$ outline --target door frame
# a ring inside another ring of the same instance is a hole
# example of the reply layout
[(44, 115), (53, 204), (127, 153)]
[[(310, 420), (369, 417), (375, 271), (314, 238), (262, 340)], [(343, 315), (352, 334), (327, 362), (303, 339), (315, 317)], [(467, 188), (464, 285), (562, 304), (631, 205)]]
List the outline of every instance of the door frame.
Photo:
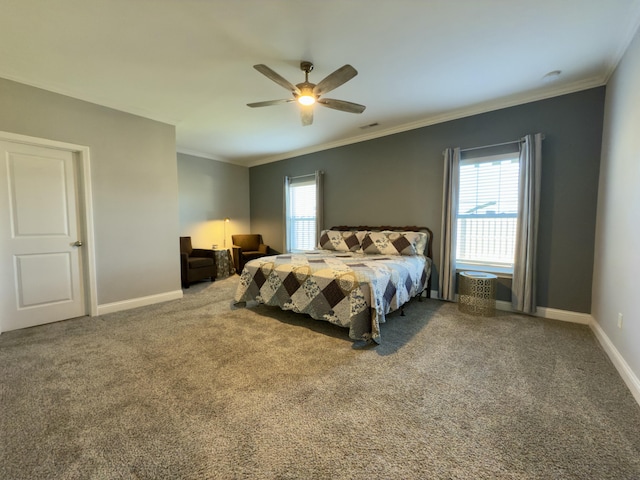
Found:
[[(68, 151), (74, 154), (74, 163), (75, 177), (77, 184), (77, 201), (79, 225), (79, 234), (83, 244), (81, 251), (81, 266), (85, 300), (85, 315), (94, 316), (98, 315), (95, 246), (90, 157), (90, 147), (52, 140), (34, 137), (8, 132), (0, 131), (0, 140), (10, 142)], [(0, 334), (2, 331), (2, 326), (0, 322)]]

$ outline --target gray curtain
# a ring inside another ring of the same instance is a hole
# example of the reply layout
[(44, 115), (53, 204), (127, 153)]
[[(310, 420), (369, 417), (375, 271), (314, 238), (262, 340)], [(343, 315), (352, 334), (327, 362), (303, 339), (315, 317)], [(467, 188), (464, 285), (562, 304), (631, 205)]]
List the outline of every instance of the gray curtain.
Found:
[(519, 182), (520, 198), (518, 214), (513, 279), (512, 278), (512, 306), (515, 311), (526, 313), (536, 313), (536, 262), (540, 196), (541, 172), (541, 149), (544, 136), (539, 133), (534, 135), (528, 135), (523, 138), (520, 149), (520, 175)]
[(316, 192), (316, 245), (320, 244), (319, 243), (320, 234), (324, 227), (323, 204), (323, 176), (324, 172), (319, 170), (315, 172)]
[(284, 247), (283, 252), (290, 252), (290, 241), (288, 231), (289, 225), (288, 225), (290, 198), (289, 200), (290, 191), (291, 177), (285, 175), (284, 180), (284, 192), (283, 197), (284, 201), (283, 210), (283, 231)]
[(444, 158), (443, 204), (441, 245), (440, 250), (439, 295), (442, 300), (455, 301), (456, 272), (455, 265), (458, 198), (459, 170), (460, 148), (448, 148), (443, 152)]

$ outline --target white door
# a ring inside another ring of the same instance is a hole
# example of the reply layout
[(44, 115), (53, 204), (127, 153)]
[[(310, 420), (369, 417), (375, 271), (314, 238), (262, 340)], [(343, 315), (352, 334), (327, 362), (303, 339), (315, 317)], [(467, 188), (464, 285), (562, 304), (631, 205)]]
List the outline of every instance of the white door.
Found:
[(1, 262), (0, 283), (1, 290), (0, 305), (0, 331), (8, 331), (85, 315), (86, 311), (84, 295), (80, 249), (78, 204), (74, 153), (64, 150), (4, 141), (0, 141), (0, 258)]

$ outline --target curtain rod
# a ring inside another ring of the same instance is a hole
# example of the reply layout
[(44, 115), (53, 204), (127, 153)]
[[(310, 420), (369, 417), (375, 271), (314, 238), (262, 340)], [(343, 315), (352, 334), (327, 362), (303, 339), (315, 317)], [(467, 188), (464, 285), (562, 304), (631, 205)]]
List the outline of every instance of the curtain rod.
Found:
[(517, 143), (522, 143), (524, 139), (520, 139), (516, 140), (507, 142), (493, 144), (475, 147), (473, 147), (462, 149), (461, 148), (460, 152), (474, 151), (473, 150), (489, 148)]
[[(463, 152), (471, 151), (479, 149), (489, 148), (516, 143), (521, 143), (525, 140), (522, 138), (517, 140), (487, 145), (462, 149), (460, 149), (461, 154)], [(543, 134), (542, 133), (542, 137), (543, 141), (545, 139), (545, 135)]]
[[(315, 177), (316, 173), (310, 173), (312, 174), (308, 174), (296, 176), (287, 176), (287, 178), (291, 179), (295, 179), (307, 177)], [(317, 172), (320, 174), (324, 174), (324, 172), (320, 170), (320, 171)]]

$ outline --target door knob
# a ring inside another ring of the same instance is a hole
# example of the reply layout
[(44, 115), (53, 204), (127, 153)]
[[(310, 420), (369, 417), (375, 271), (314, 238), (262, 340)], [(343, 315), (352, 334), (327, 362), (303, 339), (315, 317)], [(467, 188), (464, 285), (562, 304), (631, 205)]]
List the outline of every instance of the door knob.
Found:
[(83, 245), (82, 241), (79, 240), (77, 241), (72, 245), (76, 247), (81, 247)]

